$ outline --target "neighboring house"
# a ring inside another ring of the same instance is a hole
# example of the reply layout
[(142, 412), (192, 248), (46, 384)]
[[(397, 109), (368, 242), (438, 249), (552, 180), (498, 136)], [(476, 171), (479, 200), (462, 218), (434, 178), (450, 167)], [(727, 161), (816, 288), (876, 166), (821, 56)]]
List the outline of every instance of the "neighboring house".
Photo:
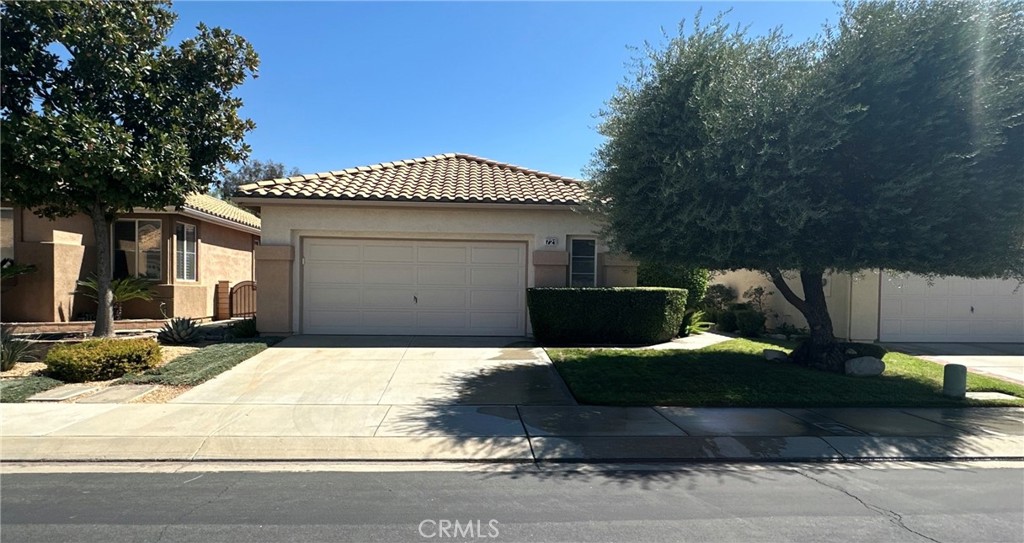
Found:
[(258, 326), (261, 332), (274, 334), (523, 335), (528, 333), (525, 293), (529, 286), (635, 286), (636, 264), (610, 252), (598, 236), (595, 219), (579, 208), (588, 196), (584, 182), (463, 154), (447, 154), (315, 174), (270, 180), (240, 187), (234, 201), (261, 209), (262, 243), (256, 252)]
[[(1018, 288), (1018, 281), (994, 279), (973, 279), (954, 277), (929, 279), (922, 276), (865, 270), (855, 274), (826, 275), (825, 292), (836, 336), (856, 341), (909, 342), (1005, 342), (1024, 343), (1024, 287)], [(731, 285), (741, 296), (748, 287), (759, 285), (773, 291), (778, 291), (768, 279), (756, 272), (741, 270), (718, 275), (713, 282)], [(803, 316), (776, 292), (771, 298), (771, 311), (778, 316), (776, 322), (786, 322), (799, 327), (807, 327)], [(798, 281), (789, 281), (796, 293), (803, 295)]]
[[(181, 210), (140, 210), (120, 216), (113, 226), (111, 238), (113, 277), (139, 276), (154, 282), (155, 299), (151, 302), (129, 302), (124, 305), (124, 318), (161, 318), (160, 303), (164, 302), (167, 315), (206, 318), (214, 316), (215, 285), (222, 280), (233, 284), (253, 279), (253, 249), (259, 241), (260, 218), (251, 213), (211, 196), (196, 194), (189, 196)], [(3, 290), (2, 321), (7, 322), (62, 322), (92, 317), (95, 311), (95, 302), (75, 294), (76, 282), (95, 272), (96, 256), (92, 222), (84, 214), (50, 221), (19, 207), (3, 207), (0, 212), (4, 258), (12, 258), (20, 264), (34, 264), (38, 271), (17, 277), (17, 285)]]

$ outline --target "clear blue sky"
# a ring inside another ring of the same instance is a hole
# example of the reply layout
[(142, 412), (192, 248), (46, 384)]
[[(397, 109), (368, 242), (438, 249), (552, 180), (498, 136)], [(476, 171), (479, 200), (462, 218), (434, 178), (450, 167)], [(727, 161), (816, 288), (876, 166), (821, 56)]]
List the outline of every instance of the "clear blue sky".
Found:
[(571, 3), (522, 2), (498, 3), (208, 2), (176, 2), (172, 8), (181, 16), (171, 38), (174, 43), (193, 34), (196, 23), (227, 27), (251, 41), (262, 59), (259, 78), (248, 82), (238, 91), (245, 103), (244, 113), (258, 124), (248, 138), (255, 158), (279, 161), (308, 173), (449, 152), (463, 152), (563, 175), (579, 176), (600, 142), (595, 115), (628, 72), (626, 65), (633, 54), (627, 47), (662, 41), (662, 28), (674, 35), (681, 19), (691, 20), (702, 6), (704, 20), (732, 7), (728, 21), (745, 25), (756, 35), (779, 25), (796, 40), (817, 34), (825, 21), (836, 22), (840, 8), (831, 2)]

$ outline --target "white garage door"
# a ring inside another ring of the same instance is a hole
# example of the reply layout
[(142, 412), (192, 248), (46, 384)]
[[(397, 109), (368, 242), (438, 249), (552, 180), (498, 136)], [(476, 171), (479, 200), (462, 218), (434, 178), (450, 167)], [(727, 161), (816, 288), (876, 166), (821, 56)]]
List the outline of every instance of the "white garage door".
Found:
[(1024, 287), (1017, 289), (1017, 282), (994, 279), (969, 279), (958, 277), (936, 278), (930, 286), (926, 278), (914, 275), (900, 277), (883, 274), (881, 286), (880, 327), (880, 341), (928, 342), (1024, 342)]
[(303, 288), (302, 331), (308, 334), (452, 335), (525, 335), (526, 247), (525, 243), (371, 240), (307, 238), (303, 245)]

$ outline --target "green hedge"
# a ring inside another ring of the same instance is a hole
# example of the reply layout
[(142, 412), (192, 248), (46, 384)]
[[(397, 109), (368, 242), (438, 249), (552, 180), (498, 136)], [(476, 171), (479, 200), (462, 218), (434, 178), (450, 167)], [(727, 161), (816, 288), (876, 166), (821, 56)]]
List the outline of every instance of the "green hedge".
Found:
[(100, 381), (120, 377), (127, 373), (138, 373), (156, 366), (161, 360), (162, 353), (159, 345), (154, 339), (95, 339), (76, 344), (54, 346), (48, 353), (45, 359), (50, 377), (66, 382)]
[(683, 289), (637, 287), (631, 288), (528, 288), (527, 299), (534, 335), (538, 341), (548, 344), (613, 344), (632, 345), (658, 343), (670, 340), (677, 335), (685, 312), (687, 291)]

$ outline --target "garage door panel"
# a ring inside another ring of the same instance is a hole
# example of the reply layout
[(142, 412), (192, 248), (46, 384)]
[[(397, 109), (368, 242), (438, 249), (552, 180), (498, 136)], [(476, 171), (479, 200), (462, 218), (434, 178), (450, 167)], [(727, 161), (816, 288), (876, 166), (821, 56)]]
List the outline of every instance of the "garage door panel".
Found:
[(471, 270), (471, 277), (470, 284), (473, 286), (503, 286), (520, 284), (519, 280), (522, 276), (523, 271), (519, 269), (499, 268), (477, 268)]
[(516, 290), (475, 290), (470, 293), (470, 298), (469, 307), (473, 309), (491, 309), (516, 306), (519, 302), (520, 291)]
[(469, 248), (465, 247), (425, 246), (417, 247), (417, 261), (420, 263), (451, 263), (463, 265), (467, 263), (468, 259)]
[(380, 262), (413, 263), (415, 260), (415, 248), (410, 245), (396, 245), (368, 244), (363, 247), (363, 261), (368, 262)]
[(364, 266), (363, 270), (364, 284), (377, 285), (406, 285), (413, 284), (414, 270), (409, 267), (394, 265), (385, 266), (374, 264), (369, 264)]
[(307, 284), (322, 284), (326, 285), (341, 284), (358, 284), (362, 283), (362, 268), (358, 266), (342, 265), (320, 262), (307, 263)]
[[(302, 331), (306, 333), (335, 334), (516, 335), (525, 333), (525, 295), (526, 255), (525, 244), (504, 242), (395, 241), (388, 240), (319, 239), (304, 246)], [(320, 259), (312, 259), (314, 252)]]
[(463, 330), (468, 328), (469, 322), (469, 317), (467, 313), (461, 311), (457, 312), (447, 311), (422, 311), (417, 314), (417, 327), (423, 329), (442, 329)]
[(519, 264), (522, 259), (522, 249), (519, 247), (497, 248), (486, 248), (474, 247), (471, 252), (471, 264), (493, 264), (512, 265)]
[(370, 328), (389, 330), (409, 330), (415, 327), (417, 320), (417, 315), (415, 311), (362, 311), (362, 326)]
[(415, 289), (406, 287), (400, 288), (383, 288), (376, 287), (363, 289), (362, 308), (377, 309), (383, 308), (394, 309), (404, 309), (411, 308), (414, 304)]
[(474, 312), (470, 314), (470, 329), (504, 329), (517, 327), (521, 326), (521, 317), (519, 313), (505, 312)]
[(883, 341), (930, 342), (1024, 342), (1024, 291), (1016, 289), (1017, 282), (995, 279), (972, 279), (957, 277), (935, 280), (931, 286), (925, 277), (910, 275), (890, 276), (883, 274), (881, 289), (879, 324), (879, 338)]
[(362, 250), (359, 245), (341, 244), (308, 243), (305, 248), (305, 255), (308, 260), (312, 261), (325, 260), (323, 261), (357, 262), (362, 259)]
[(421, 288), (416, 290), (417, 301), (417, 305), (425, 310), (430, 309), (464, 309), (468, 307), (468, 294), (466, 290), (462, 289), (425, 289)]
[(463, 266), (426, 266), (417, 268), (417, 274), (416, 281), (418, 285), (435, 286), (454, 285), (461, 286), (465, 286), (469, 283), (468, 279), (469, 271)]
[(317, 296), (309, 300), (307, 307), (312, 310), (336, 310), (349, 307), (357, 307), (361, 304), (362, 288), (325, 288), (317, 290)]

